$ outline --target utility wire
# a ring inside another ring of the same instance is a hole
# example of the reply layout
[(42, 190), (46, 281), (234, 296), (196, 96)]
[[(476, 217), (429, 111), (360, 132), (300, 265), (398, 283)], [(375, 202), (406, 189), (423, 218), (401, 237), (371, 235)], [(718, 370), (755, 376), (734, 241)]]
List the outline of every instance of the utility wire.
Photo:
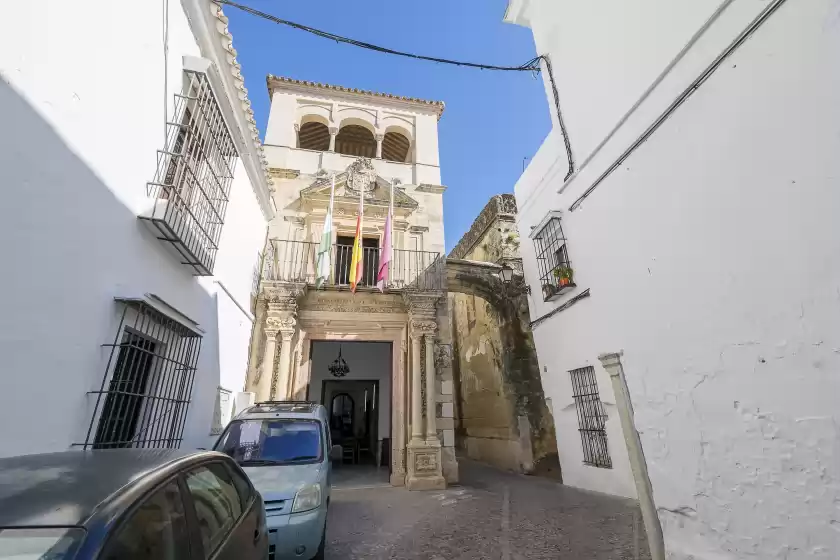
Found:
[(273, 22), (277, 24), (284, 25), (335, 41), (383, 53), (446, 64), (491, 70), (510, 71), (525, 71), (540, 72), (539, 57), (532, 59), (520, 66), (502, 66), (474, 63), (420, 55), (391, 49), (353, 39), (304, 25), (289, 21), (238, 3), (228, 0), (214, 0), (220, 4), (228, 5), (250, 14)]
[(574, 158), (568, 133), (560, 107), (559, 95), (553, 73), (550, 58), (546, 55), (539, 55), (519, 66), (503, 66), (483, 64), (427, 56), (395, 50), (342, 36), (286, 20), (241, 4), (228, 0), (214, 0), (216, 3), (231, 6), (247, 13), (280, 25), (284, 25), (313, 34), (320, 37), (386, 54), (458, 66), (474, 68), (485, 70), (510, 71), (539, 73), (541, 70), (540, 61), (545, 63), (552, 91), (559, 127), (564, 143), (568, 164), (568, 170), (564, 180), (569, 180), (575, 170)]

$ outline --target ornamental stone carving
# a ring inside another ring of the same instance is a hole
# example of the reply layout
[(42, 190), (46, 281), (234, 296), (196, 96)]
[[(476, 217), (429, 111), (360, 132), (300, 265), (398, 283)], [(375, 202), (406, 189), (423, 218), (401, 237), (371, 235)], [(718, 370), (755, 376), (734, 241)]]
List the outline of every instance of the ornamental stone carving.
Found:
[(419, 320), (413, 319), (410, 323), (411, 331), (413, 336), (434, 335), (437, 328), (437, 323), (433, 320)]
[(360, 191), (366, 194), (372, 193), (375, 185), (376, 173), (371, 160), (368, 158), (359, 158), (346, 169), (346, 177), (345, 188), (352, 194), (358, 194)]
[(293, 284), (279, 283), (265, 286), (263, 290), (263, 298), (269, 305), (269, 310), (296, 310), (298, 299), (304, 295), (306, 288), (306, 284)]
[(423, 453), (419, 452), (415, 454), (415, 471), (419, 473), (434, 473), (437, 469), (437, 455), (434, 453)]
[(435, 356), (435, 366), (438, 371), (450, 367), (452, 362), (452, 354), (451, 345), (447, 344), (436, 343), (434, 348)]
[(284, 333), (289, 332), (293, 333), (297, 322), (295, 318), (291, 317), (267, 317), (265, 329), (267, 331), (282, 332)]
[(430, 318), (436, 315), (438, 303), (444, 295), (444, 292), (429, 291), (427, 292), (404, 292), (403, 296), (406, 306), (411, 317), (419, 317)]

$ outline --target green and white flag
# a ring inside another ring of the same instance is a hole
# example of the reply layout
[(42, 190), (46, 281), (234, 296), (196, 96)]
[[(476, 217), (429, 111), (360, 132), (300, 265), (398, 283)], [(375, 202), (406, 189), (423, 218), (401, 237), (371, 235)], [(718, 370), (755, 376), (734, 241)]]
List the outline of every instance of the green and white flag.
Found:
[(317, 270), (316, 287), (320, 288), (323, 284), (329, 280), (331, 272), (331, 254), (333, 223), (333, 212), (335, 181), (335, 175), (332, 175), (330, 201), (323, 228), (321, 240), (318, 250), (317, 259)]

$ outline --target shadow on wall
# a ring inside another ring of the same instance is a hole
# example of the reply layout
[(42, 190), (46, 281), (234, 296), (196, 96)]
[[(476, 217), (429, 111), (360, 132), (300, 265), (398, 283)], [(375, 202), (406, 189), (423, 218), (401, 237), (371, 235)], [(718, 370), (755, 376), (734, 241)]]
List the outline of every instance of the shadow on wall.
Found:
[[(84, 440), (95, 399), (85, 393), (100, 388), (109, 353), (100, 345), (113, 342), (118, 322), (118, 309), (113, 297), (155, 293), (208, 328), (212, 317), (213, 298), (161, 245), (139, 222), (134, 211), (126, 207), (44, 118), (2, 77), (0, 84), (0, 122), (4, 123), (0, 140), (0, 183), (3, 189), (3, 202), (0, 206), (0, 260), (4, 265), (0, 283), (0, 353), (3, 357), (2, 379), (6, 388), (0, 397), (0, 424), (17, 426), (14, 440), (4, 441), (0, 455), (54, 451)], [(196, 386), (212, 366), (213, 332), (208, 332), (200, 358)], [(51, 414), (30, 415), (33, 398)], [(131, 131), (123, 131), (121, 141), (130, 142)], [(145, 190), (145, 182), (127, 187)], [(25, 422), (16, 421), (23, 416), (31, 419)]]

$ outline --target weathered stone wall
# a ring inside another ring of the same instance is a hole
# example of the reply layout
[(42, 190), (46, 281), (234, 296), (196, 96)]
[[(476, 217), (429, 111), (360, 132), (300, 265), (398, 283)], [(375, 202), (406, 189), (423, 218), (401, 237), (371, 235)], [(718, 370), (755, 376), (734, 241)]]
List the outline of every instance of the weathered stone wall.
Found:
[(515, 396), (511, 395), (500, 374), (503, 368), (503, 351), (497, 316), (488, 302), (482, 298), (466, 294), (450, 294), (453, 333), (457, 333), (453, 338), (459, 382), (457, 390), (459, 399), (457, 443), (470, 457), (513, 470), (519, 470), (532, 461), (531, 457), (522, 457), (514, 413)]
[[(469, 271), (471, 265), (462, 261), (458, 271), (451, 274), (449, 300), (452, 329), (453, 366), (456, 403), (456, 444), (467, 456), (511, 470), (560, 477), (553, 420), (544, 398), (538, 364), (530, 328), (527, 301), (524, 295), (504, 292), (507, 288), (491, 273), (476, 266), (473, 276)], [(518, 258), (519, 236), (515, 223), (515, 205), (510, 195), (500, 195), (492, 198), (449, 257), (465, 260), (507, 264), (518, 271), (522, 269)]]

